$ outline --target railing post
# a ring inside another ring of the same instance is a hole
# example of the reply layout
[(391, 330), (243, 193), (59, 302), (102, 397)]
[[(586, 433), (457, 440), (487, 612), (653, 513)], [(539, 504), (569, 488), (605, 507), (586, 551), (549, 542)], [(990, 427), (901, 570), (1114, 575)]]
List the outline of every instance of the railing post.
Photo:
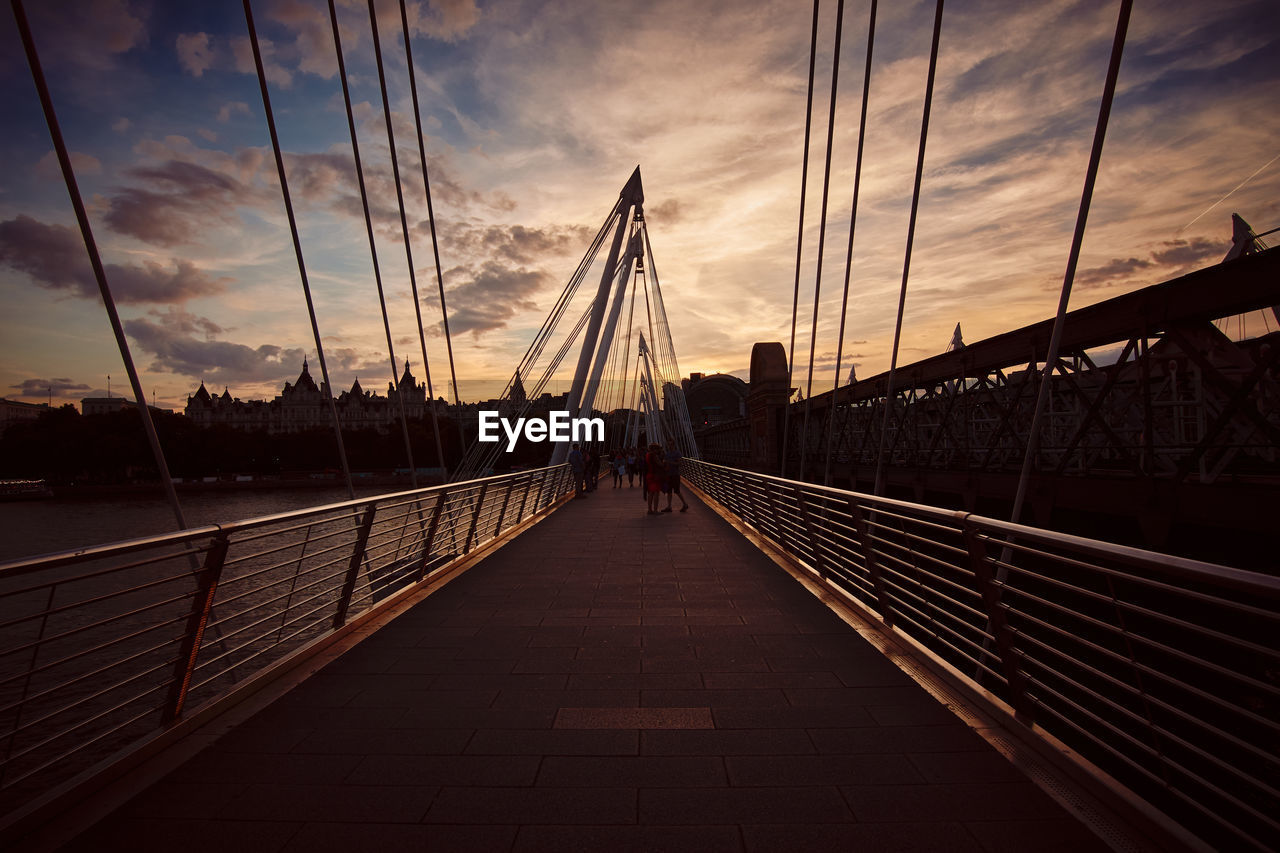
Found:
[(821, 548), (805, 501), (804, 495), (800, 487), (796, 485), (792, 489), (806, 534), (812, 551), (816, 570), (821, 578), (825, 579), (827, 575), (825, 560), (821, 552)]
[(739, 478), (745, 501), (746, 506), (750, 513), (750, 517), (743, 519), (755, 529), (760, 529), (760, 513), (754, 493), (751, 487), (750, 479), (744, 470), (739, 473)]
[(966, 517), (963, 522), (964, 537), (978, 591), (982, 597), (990, 629), (994, 638), (1001, 668), (1008, 685), (1009, 693), (1008, 700), (1019, 716), (1029, 722), (1034, 716), (1034, 706), (1030, 701), (1026, 691), (1026, 679), (1016, 665), (1013, 629), (1009, 626), (1006, 614), (1001, 604), (1002, 584), (997, 582), (989, 564), (985, 542), (979, 537), (977, 527)]
[(443, 509), (447, 499), (448, 491), (447, 487), (439, 492), (435, 508), (433, 509), (427, 532), (424, 541), (422, 558), (414, 579), (414, 583), (418, 583), (425, 577), (426, 567), (429, 562)]
[(535, 515), (539, 512), (542, 504), (543, 496), (546, 485), (551, 476), (549, 471), (544, 470), (539, 481), (537, 489), (537, 497), (534, 502), (533, 513)]
[(479, 518), (484, 502), (489, 484), (486, 482), (481, 485), (476, 501), (476, 507), (472, 517), (466, 539), (464, 540), (463, 555), (469, 553), (472, 539), (475, 535), (477, 529)]
[(178, 719), (181, 715), (199, 655), (204, 634), (229, 546), (229, 539), (224, 534), (216, 537), (211, 543), (203, 567), (197, 575), (197, 589), (193, 597), (191, 609), (162, 715), (162, 725), (167, 725)]
[(360, 566), (363, 561), (375, 514), (376, 504), (371, 503), (366, 508), (357, 540), (354, 546), (347, 574), (339, 598), (333, 621), (333, 629), (336, 630), (345, 624), (348, 609), (353, 596)]
[(524, 518), (524, 514), (528, 499), (529, 494), (532, 489), (532, 475), (525, 474), (525, 482), (519, 507), (516, 524), (520, 524)]
[(510, 501), (511, 493), (514, 487), (514, 477), (513, 480), (508, 482), (507, 486), (494, 529), (494, 536), (496, 537), (500, 535), (502, 531), (502, 525)]
[(887, 627), (893, 627), (894, 619), (891, 596), (883, 578), (876, 554), (871, 530), (856, 499), (849, 499), (848, 505), (865, 564), (872, 583), (881, 617)]

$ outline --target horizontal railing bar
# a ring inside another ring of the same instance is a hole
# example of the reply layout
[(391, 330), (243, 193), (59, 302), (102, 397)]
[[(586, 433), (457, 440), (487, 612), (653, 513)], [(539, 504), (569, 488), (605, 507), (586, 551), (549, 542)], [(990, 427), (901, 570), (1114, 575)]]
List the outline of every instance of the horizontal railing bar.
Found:
[[(97, 677), (113, 669), (161, 651), (167, 646), (181, 643), (181, 635), (171, 637), (162, 643), (111, 662), (97, 669), (74, 676), (71, 680), (59, 683), (0, 707), (0, 715), (21, 708), (26, 705), (53, 695), (87, 679)], [(186, 621), (186, 616), (136, 634), (129, 638), (136, 638), (160, 628)], [(30, 676), (55, 668), (71, 658), (45, 665), (30, 671)], [(92, 652), (77, 653), (76, 658), (86, 655)]]
[[(1157, 706), (1162, 710), (1179, 718), (1201, 730), (1233, 745), (1266, 762), (1280, 767), (1280, 757), (1273, 753), (1264, 751), (1213, 724), (1189, 715), (1177, 706), (1165, 701), (1157, 694), (1142, 690), (1096, 668), (1085, 668), (1089, 675), (1102, 679), (1114, 687), (1139, 699)], [(1020, 659), (1033, 663), (1085, 692), (1096, 696), (1099, 700), (1140, 724), (1163, 734), (1188, 749), (1199, 750), (1195, 746), (1106, 697), (1077, 683), (1075, 679), (1044, 661), (1024, 652)], [(1038, 647), (1070, 663), (1070, 658), (1048, 644), (1032, 638), (1028, 638)], [(1270, 794), (1280, 797), (1280, 791), (1267, 788), (1267, 784), (1255, 779), (1250, 780), (1267, 789)], [(1236, 767), (1223, 763), (1223, 768), (1237, 773)], [(1213, 761), (1221, 761), (1214, 756)]]
[[(167, 599), (154, 603), (86, 625), (76, 627), (55, 635), (45, 637), (5, 649), (0, 655), (14, 654), (23, 651), (27, 651), (40, 646), (64, 640), (79, 634), (125, 620), (154, 609), (188, 600), (194, 595), (194, 591), (180, 596)], [(12, 679), (5, 679), (1, 684)]]
[[(1094, 652), (1112, 660), (1124, 668), (1136, 669), (1164, 684), (1189, 693), (1223, 710), (1245, 718), (1255, 723), (1280, 731), (1280, 724), (1259, 716), (1245, 708), (1225, 702), (1221, 698), (1174, 678), (1163, 671), (1139, 662), (1036, 618), (1022, 614), (1024, 618), (1051, 632), (1084, 646)], [(1261, 684), (1241, 675), (1234, 679), (1256, 688)], [(1033, 635), (1014, 629), (1020, 638), (1033, 639)], [(1093, 667), (1080, 663), (1080, 667), (1093, 672)], [(1217, 672), (1225, 677), (1231, 675), (1229, 671)]]
[[(11, 763), (51, 744), (84, 727), (124, 708), (159, 690), (167, 689), (169, 685), (166, 681), (100, 712), (21, 750), (12, 753), (6, 763)], [(172, 667), (177, 659), (176, 657), (140, 675)], [(32, 724), (50, 719), (58, 714), (65, 713), (65, 708), (52, 715), (47, 715), (31, 722)], [(68, 752), (67, 756), (89, 745), (88, 744), (83, 744)], [(157, 706), (151, 712), (158, 712), (161, 706)], [(24, 724), (20, 731), (27, 728), (29, 724)], [(72, 705), (66, 708), (76, 707)]]
[[(1050, 601), (1019, 590), (1019, 596), (1064, 613), (1078, 620), (1102, 629), (1111, 637), (1121, 636), (1127, 639), (1177, 658), (1183, 662), (1197, 666), (1271, 694), (1280, 696), (1280, 687), (1266, 684), (1236, 671), (1227, 669), (1217, 664), (1132, 631), (1119, 631), (1098, 619), (1073, 611), (1060, 608)], [(1048, 629), (1057, 630), (1079, 642), (1088, 642), (1076, 635), (1066, 632), (1006, 603), (1010, 613), (1015, 613)]]
[(71, 756), (94, 745), (100, 741), (105, 740), (125, 728), (153, 714), (159, 714), (161, 710), (160, 706), (149, 708), (108, 730), (44, 763), (5, 783), (2, 789), (10, 789), (27, 780), (64, 761)]

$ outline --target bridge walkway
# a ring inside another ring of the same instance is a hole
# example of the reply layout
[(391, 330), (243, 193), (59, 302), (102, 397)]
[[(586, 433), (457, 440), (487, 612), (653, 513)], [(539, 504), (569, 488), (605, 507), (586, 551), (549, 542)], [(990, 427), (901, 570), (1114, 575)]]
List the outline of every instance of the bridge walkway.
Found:
[(595, 494), (568, 504), (361, 642), (78, 837), (67, 849), (316, 851), (335, 850), (928, 850), (969, 851), (1105, 849), (1099, 841), (975, 733), (720, 517), (693, 497), (689, 512), (647, 516), (639, 488), (614, 490), (605, 482)]

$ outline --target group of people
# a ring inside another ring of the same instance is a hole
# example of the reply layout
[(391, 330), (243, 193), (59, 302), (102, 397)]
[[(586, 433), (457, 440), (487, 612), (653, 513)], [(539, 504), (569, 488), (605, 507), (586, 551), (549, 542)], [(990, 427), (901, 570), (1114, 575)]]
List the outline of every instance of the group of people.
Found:
[[(647, 450), (639, 447), (613, 450), (607, 456), (608, 470), (612, 478), (613, 488), (621, 488), (623, 477), (627, 478), (628, 488), (634, 487), (638, 476), (646, 500), (647, 514), (654, 515), (673, 511), (673, 497), (679, 497), (682, 505), (680, 511), (687, 511), (689, 506), (680, 489), (680, 467), (682, 456), (673, 442), (668, 440), (665, 452), (658, 443), (649, 444)], [(585, 498), (588, 493), (596, 490), (600, 477), (601, 456), (595, 448), (589, 448), (585, 454), (576, 442), (567, 457), (575, 482), (575, 498)], [(662, 510), (658, 508), (662, 493), (667, 495), (667, 505)]]

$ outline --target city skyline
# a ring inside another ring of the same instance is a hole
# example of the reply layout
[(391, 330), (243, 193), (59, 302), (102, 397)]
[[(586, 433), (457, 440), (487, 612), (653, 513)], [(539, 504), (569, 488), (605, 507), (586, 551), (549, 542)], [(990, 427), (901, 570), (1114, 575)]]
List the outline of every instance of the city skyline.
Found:
[[(789, 339), (811, 13), (809, 4), (657, 4), (622, 10), (603, 4), (445, 1), (408, 6), (461, 397), (481, 400), (501, 389), (636, 163), (645, 175), (646, 212), (682, 373), (745, 372), (753, 342)], [(76, 7), (27, 10), (147, 397), (178, 410), (202, 380), (246, 398), (270, 398), (314, 353), (239, 4), (168, 4), (99, 0)], [(1117, 11), (1115, 2), (1062, 2), (1029, 7), (1011, 2), (952, 3), (945, 13), (900, 364), (944, 350), (958, 321), (969, 342), (1050, 317), (1057, 302)], [(1076, 308), (1219, 261), (1229, 248), (1233, 210), (1263, 231), (1279, 226), (1280, 14), (1268, 3), (1181, 3), (1135, 8), (1071, 307)], [(0, 190), (0, 397), (56, 404), (127, 388), (11, 17), (3, 16), (6, 175)], [(391, 378), (358, 196), (326, 5), (308, 0), (267, 0), (254, 6), (333, 385), (378, 387)], [(933, 4), (920, 2), (880, 9), (842, 377), (887, 369), (924, 90)], [(365, 4), (338, 5), (396, 350), (423, 376)], [(867, 23), (864, 3), (846, 5), (813, 394), (830, 388), (846, 245)], [(397, 5), (376, 3), (436, 397), (447, 395), (448, 376)], [(796, 351), (798, 384), (807, 367), (835, 4), (824, 3), (819, 36)]]

